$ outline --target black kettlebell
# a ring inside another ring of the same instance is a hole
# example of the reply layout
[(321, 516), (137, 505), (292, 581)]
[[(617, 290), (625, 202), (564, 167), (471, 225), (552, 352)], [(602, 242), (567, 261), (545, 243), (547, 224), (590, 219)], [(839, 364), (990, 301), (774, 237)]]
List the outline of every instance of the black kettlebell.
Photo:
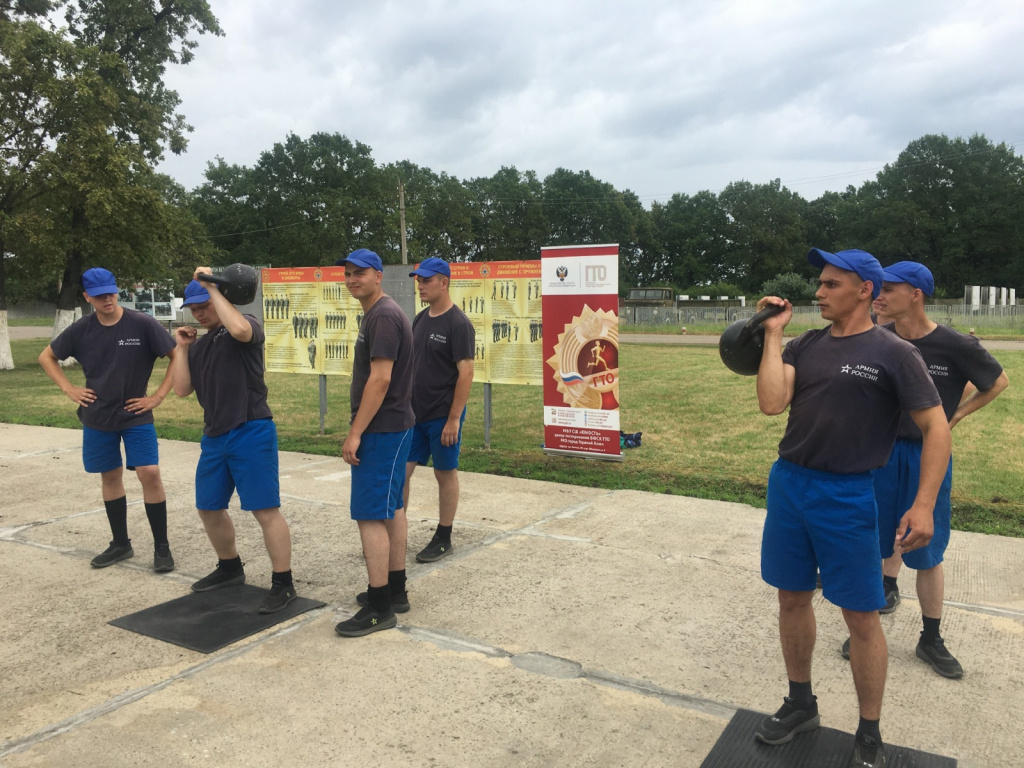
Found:
[(216, 284), (226, 299), (234, 305), (246, 305), (251, 303), (255, 300), (259, 284), (259, 276), (256, 269), (248, 265), (238, 263), (226, 266), (220, 275), (202, 273), (196, 276), (199, 281)]
[(729, 325), (720, 337), (719, 346), (720, 355), (724, 364), (733, 372), (748, 376), (757, 374), (761, 360), (764, 344), (765, 331), (761, 323), (765, 320), (785, 310), (784, 306), (770, 304), (747, 320), (738, 320)]

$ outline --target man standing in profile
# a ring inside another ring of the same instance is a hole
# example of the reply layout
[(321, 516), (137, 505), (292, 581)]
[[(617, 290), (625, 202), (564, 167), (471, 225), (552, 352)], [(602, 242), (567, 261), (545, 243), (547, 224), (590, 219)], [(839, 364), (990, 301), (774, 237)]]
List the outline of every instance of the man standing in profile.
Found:
[(411, 479), (417, 465), (425, 466), (431, 459), (439, 493), (439, 521), (431, 541), (416, 556), (417, 562), (426, 563), (436, 561), (452, 553), (451, 536), (459, 499), (458, 466), (461, 442), (461, 431), (474, 374), (475, 331), (468, 318), (453, 302), (450, 296), (450, 266), (441, 258), (427, 258), (409, 275), (416, 278), (420, 300), (429, 305), (417, 315), (412, 323), (415, 381), (411, 399), (416, 420), (406, 473), (404, 499), (408, 510)]
[[(241, 509), (250, 511), (260, 525), (272, 568), (271, 588), (258, 609), (260, 613), (273, 613), (283, 609), (297, 597), (292, 578), (290, 529), (280, 510), (277, 431), (267, 400), (263, 360), (264, 332), (259, 320), (236, 309), (214, 284), (193, 280), (185, 290), (184, 303), (207, 333), (200, 338), (193, 327), (179, 327), (175, 333), (179, 353), (172, 365), (175, 394), (185, 398), (194, 391), (205, 416), (200, 458), (196, 470), (196, 508), (219, 561), (215, 570), (192, 585), (192, 590), (200, 593), (246, 582), (243, 564), (236, 547), (236, 530), (227, 509), (233, 492), (237, 489)], [(195, 276), (211, 272), (207, 267), (198, 267)]]
[[(127, 503), (120, 444), (124, 443), (125, 465), (135, 471), (142, 486), (145, 509), (154, 540), (154, 570), (159, 573), (175, 570), (167, 535), (166, 496), (158, 464), (158, 445), (152, 410), (160, 404), (171, 389), (171, 368), (153, 396), (145, 395), (156, 357), (175, 356), (174, 340), (156, 320), (142, 312), (125, 309), (118, 304), (119, 292), (114, 275), (104, 268), (91, 268), (82, 275), (83, 295), (95, 312), (75, 322), (48, 345), (38, 357), (42, 369), (78, 407), (78, 416), (83, 426), (83, 462), (87, 473), (101, 474), (102, 494), (112, 537), (109, 547), (90, 561), (94, 568), (104, 568), (134, 556), (127, 528)], [(86, 380), (84, 388), (71, 385), (58, 362), (71, 356), (81, 363)]]
[(781, 744), (821, 724), (810, 676), (817, 626), (812, 601), (819, 569), (825, 598), (840, 607), (851, 635), (851, 666), (861, 714), (850, 767), (875, 768), (886, 764), (879, 726), (888, 656), (878, 612), (885, 604), (878, 551), (879, 535), (872, 471), (885, 464), (897, 434), (901, 412), (907, 412), (922, 433), (921, 472), (916, 492), (895, 533), (906, 551), (926, 546), (932, 535), (932, 512), (950, 453), (950, 433), (939, 397), (918, 350), (872, 322), (869, 311), (882, 286), (882, 267), (869, 253), (851, 249), (834, 254), (812, 248), (807, 261), (821, 269), (817, 296), (822, 317), (832, 323), (825, 329), (808, 331), (782, 348), (783, 330), (793, 316), (790, 303), (777, 297), (762, 297), (757, 306), (780, 305), (784, 311), (764, 322), (765, 342), (756, 385), (761, 412), (775, 416), (789, 408), (788, 421), (769, 480), (761, 562), (762, 579), (778, 589), (780, 640), (790, 688), (782, 707), (759, 725), (755, 736), (766, 744)]
[[(992, 402), (1008, 385), (1008, 377), (997, 360), (974, 338), (933, 322), (926, 314), (925, 299), (934, 293), (934, 277), (924, 265), (911, 261), (900, 261), (884, 269), (882, 290), (874, 305), (877, 311), (893, 324), (884, 326), (919, 350), (941, 398), (943, 410), (951, 429), (967, 416)], [(915, 654), (943, 677), (958, 679), (964, 674), (961, 664), (946, 648), (940, 630), (944, 593), (943, 558), (950, 537), (952, 466), (951, 460), (946, 469), (933, 513), (935, 533), (928, 545), (902, 555), (902, 562), (917, 572), (916, 585), (924, 625)], [(899, 594), (896, 579), (900, 564), (900, 558), (893, 558), (894, 538), (901, 512), (913, 499), (922, 464), (922, 434), (912, 419), (904, 415), (900, 423), (898, 438), (886, 465), (873, 474), (879, 513), (880, 544), (886, 595), (895, 609)], [(972, 392), (964, 398), (965, 386), (973, 384)], [(849, 658), (849, 645), (843, 644), (843, 656)]]
[(368, 590), (356, 596), (362, 607), (354, 616), (338, 624), (334, 630), (343, 637), (358, 637), (397, 625), (396, 611), (408, 611), (405, 564), (407, 537), (407, 519), (402, 496), (414, 418), (411, 401), (412, 377), (412, 334), (409, 320), (399, 305), (382, 291), (383, 266), (379, 255), (367, 249), (359, 249), (335, 263), (345, 268), (345, 284), (363, 310), (355, 347), (350, 395), (352, 417), (349, 431), (342, 446), (342, 459), (351, 466), (350, 515), (357, 522), (368, 574)]

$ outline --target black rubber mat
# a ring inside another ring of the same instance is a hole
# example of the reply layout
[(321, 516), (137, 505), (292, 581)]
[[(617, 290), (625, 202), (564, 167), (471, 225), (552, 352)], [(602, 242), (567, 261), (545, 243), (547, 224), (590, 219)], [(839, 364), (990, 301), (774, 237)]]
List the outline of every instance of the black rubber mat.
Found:
[[(806, 733), (796, 735), (792, 741), (786, 744), (774, 746), (763, 744), (755, 738), (755, 730), (766, 714), (740, 709), (734, 715), (711, 751), (702, 763), (700, 768), (847, 768), (853, 748), (854, 736), (834, 729), (822, 727)], [(886, 768), (956, 768), (957, 760), (903, 747), (886, 744)], [(883, 739), (885, 722), (883, 718)]]
[(249, 585), (238, 585), (201, 593), (194, 593), (109, 621), (111, 625), (204, 653), (210, 653), (307, 611), (321, 607), (324, 603), (299, 596), (282, 610), (271, 614), (260, 614), (257, 609), (268, 590)]

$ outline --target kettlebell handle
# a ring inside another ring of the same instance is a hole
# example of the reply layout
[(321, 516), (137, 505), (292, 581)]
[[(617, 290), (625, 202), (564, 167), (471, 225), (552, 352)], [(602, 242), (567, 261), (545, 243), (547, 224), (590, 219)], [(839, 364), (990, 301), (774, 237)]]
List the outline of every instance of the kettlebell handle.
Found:
[(223, 277), (207, 273), (199, 273), (195, 278), (200, 281), (214, 284), (220, 286), (224, 285), (227, 281)]
[(741, 331), (737, 339), (737, 344), (742, 345), (748, 340), (756, 328), (765, 320), (786, 310), (785, 305), (770, 304), (751, 317)]

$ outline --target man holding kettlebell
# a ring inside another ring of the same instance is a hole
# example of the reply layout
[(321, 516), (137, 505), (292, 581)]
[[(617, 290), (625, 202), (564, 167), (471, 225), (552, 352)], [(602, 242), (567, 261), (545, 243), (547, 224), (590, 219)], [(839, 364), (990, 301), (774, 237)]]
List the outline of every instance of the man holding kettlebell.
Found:
[(192, 585), (193, 591), (202, 592), (246, 582), (243, 564), (237, 552), (235, 529), (227, 510), (230, 497), (237, 487), (241, 509), (251, 511), (260, 525), (273, 570), (271, 589), (259, 608), (259, 613), (272, 613), (285, 608), (296, 596), (291, 573), (291, 540), (289, 527), (280, 510), (277, 434), (267, 399), (263, 362), (264, 331), (256, 317), (242, 314), (223, 294), (216, 283), (199, 281), (210, 269), (199, 266), (185, 292), (184, 303), (207, 333), (199, 339), (195, 328), (183, 326), (175, 331), (178, 352), (172, 364), (175, 394), (183, 398), (194, 392), (204, 411), (204, 432), (195, 483), (197, 510), (219, 559), (215, 570)]
[(782, 707), (759, 725), (755, 736), (765, 744), (781, 744), (821, 724), (810, 676), (817, 627), (812, 601), (819, 568), (825, 598), (840, 607), (851, 635), (851, 664), (861, 717), (849, 766), (876, 768), (886, 764), (879, 724), (889, 655), (878, 612), (885, 604), (878, 547), (878, 525), (872, 472), (885, 463), (896, 439), (901, 413), (906, 412), (922, 433), (921, 472), (915, 495), (900, 521), (897, 536), (906, 551), (925, 546), (932, 536), (932, 510), (950, 457), (950, 434), (940, 399), (919, 351), (906, 341), (872, 323), (869, 309), (882, 288), (883, 272), (876, 258), (861, 250), (846, 250), (835, 254), (812, 248), (807, 260), (821, 270), (817, 297), (822, 317), (832, 323), (824, 329), (808, 331), (782, 348), (783, 330), (793, 317), (790, 303), (778, 297), (762, 297), (758, 309), (774, 303), (784, 311), (764, 321), (765, 336), (757, 383), (758, 406), (767, 416), (789, 411), (788, 424), (769, 478), (761, 561), (762, 579), (778, 589), (780, 638), (790, 689)]

